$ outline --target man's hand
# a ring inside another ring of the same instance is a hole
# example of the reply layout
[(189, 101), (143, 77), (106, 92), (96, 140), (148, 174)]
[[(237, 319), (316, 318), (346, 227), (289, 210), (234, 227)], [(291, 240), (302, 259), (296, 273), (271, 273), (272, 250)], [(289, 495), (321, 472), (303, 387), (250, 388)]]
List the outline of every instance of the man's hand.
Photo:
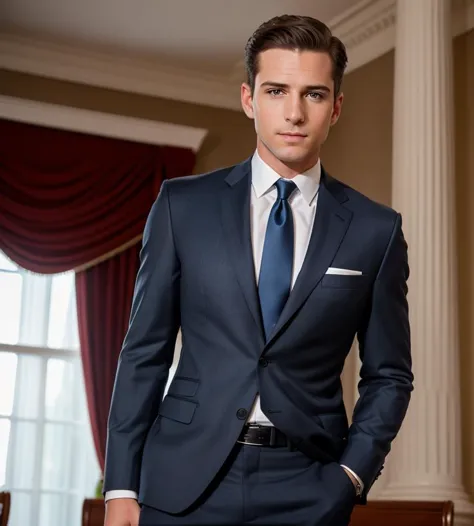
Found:
[(127, 498), (110, 499), (106, 504), (106, 510), (104, 526), (139, 526), (140, 507), (138, 503), (135, 499)]

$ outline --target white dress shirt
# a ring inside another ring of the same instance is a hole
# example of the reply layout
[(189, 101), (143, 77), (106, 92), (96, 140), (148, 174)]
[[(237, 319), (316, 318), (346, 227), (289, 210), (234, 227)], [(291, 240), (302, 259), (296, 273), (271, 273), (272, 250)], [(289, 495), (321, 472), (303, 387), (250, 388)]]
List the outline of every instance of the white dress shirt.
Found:
[[(307, 251), (316, 213), (317, 199), (321, 175), (321, 165), (319, 160), (316, 165), (307, 171), (291, 179), (297, 187), (288, 200), (292, 210), (294, 226), (294, 243), (293, 270), (291, 286), (293, 287), (300, 271)], [(250, 198), (251, 220), (251, 237), (257, 285), (258, 282), (266, 230), (270, 212), (277, 198), (277, 191), (275, 183), (282, 177), (263, 161), (256, 151), (251, 161), (252, 171), (252, 189)], [(257, 423), (261, 425), (272, 425), (261, 409), (259, 395), (257, 395), (247, 423)], [(131, 491), (114, 490), (106, 493), (105, 497), (106, 501), (113, 498), (137, 498), (136, 493)], [(362, 483), (355, 473), (345, 466), (344, 467), (349, 471)]]
[[(293, 287), (300, 271), (307, 251), (316, 213), (317, 199), (321, 174), (321, 165), (319, 161), (316, 165), (306, 172), (298, 175), (291, 179), (297, 187), (288, 200), (292, 210), (294, 226), (294, 241), (293, 270), (291, 287)], [(270, 212), (277, 198), (277, 190), (275, 184), (281, 177), (261, 159), (256, 151), (252, 159), (252, 189), (250, 201), (251, 215), (251, 235), (254, 263), (256, 274), (256, 280), (258, 284), (262, 256), (266, 230)], [(272, 425), (260, 409), (260, 399), (258, 395), (248, 420), (249, 423), (257, 423), (263, 425)]]

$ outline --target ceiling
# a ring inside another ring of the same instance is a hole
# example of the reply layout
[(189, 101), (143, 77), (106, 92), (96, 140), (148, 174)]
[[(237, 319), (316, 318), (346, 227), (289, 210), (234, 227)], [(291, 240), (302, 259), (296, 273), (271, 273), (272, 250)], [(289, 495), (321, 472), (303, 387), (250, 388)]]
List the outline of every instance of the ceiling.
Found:
[(148, 57), (166, 65), (225, 76), (231, 75), (241, 61), (245, 44), (248, 38), (260, 23), (276, 15), (287, 13), (309, 15), (319, 18), (327, 23), (355, 4), (354, 0), (129, 0), (0, 0), (0, 30), (97, 50), (109, 51), (130, 57)]
[[(243, 54), (246, 42), (258, 25), (274, 16), (287, 13), (309, 15), (323, 20), (346, 45), (349, 60), (347, 72), (352, 71), (392, 50), (395, 45), (397, 0), (60, 0), (0, 0), (0, 67), (9, 70), (93, 86), (217, 107), (240, 110), (240, 82), (244, 79)], [(451, 0), (453, 11), (453, 34), (457, 35), (474, 28), (474, 0)]]

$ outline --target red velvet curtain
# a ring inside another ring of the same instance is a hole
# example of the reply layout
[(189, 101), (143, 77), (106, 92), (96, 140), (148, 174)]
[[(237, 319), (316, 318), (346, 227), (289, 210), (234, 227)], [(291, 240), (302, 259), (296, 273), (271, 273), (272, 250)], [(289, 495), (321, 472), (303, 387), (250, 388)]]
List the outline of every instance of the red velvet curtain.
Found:
[[(16, 263), (31, 271), (46, 274), (72, 270), (106, 256), (105, 260), (75, 274), (80, 342), (88, 405), (95, 445), (101, 469), (104, 464), (107, 420), (118, 356), (127, 327), (135, 279), (139, 262), (140, 237), (149, 211), (163, 179), (191, 174), (196, 156), (191, 150), (142, 144), (23, 124), (0, 119), (0, 248)], [(133, 244), (124, 250), (120, 248), (129, 243)]]
[(0, 120), (0, 247), (8, 256), (22, 267), (34, 272), (46, 274), (67, 271), (94, 260), (123, 245), (141, 234), (148, 213), (164, 176), (168, 178), (189, 174), (194, 164), (194, 155), (191, 150), (143, 144), (47, 128), (4, 120)]
[(104, 466), (108, 416), (118, 357), (128, 325), (135, 280), (139, 264), (139, 249), (142, 244), (138, 243), (115, 256), (91, 268), (76, 274), (76, 288), (79, 331), (82, 353), (82, 360), (85, 377), (88, 407), (95, 446), (101, 470)]

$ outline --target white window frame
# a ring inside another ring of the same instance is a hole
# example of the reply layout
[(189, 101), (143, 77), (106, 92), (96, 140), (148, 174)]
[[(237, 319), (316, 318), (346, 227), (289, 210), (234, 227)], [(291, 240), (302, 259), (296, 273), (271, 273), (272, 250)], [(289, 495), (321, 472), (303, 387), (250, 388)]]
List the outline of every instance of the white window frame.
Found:
[[(43, 465), (45, 432), (48, 424), (57, 424), (78, 429), (90, 429), (87, 407), (84, 420), (46, 418), (47, 373), (48, 361), (54, 359), (75, 363), (76, 367), (81, 367), (79, 350), (71, 348), (56, 348), (21, 344), (9, 344), (0, 342), (0, 352), (12, 353), (18, 357), (30, 356), (40, 360), (40, 370), (38, 390), (38, 410), (35, 418), (18, 416), (18, 409), (15, 405), (19, 399), (17, 390), (21, 388), (17, 377), (15, 383), (14, 405), (11, 414), (0, 414), (0, 420), (8, 420), (13, 424), (19, 422), (29, 422), (35, 424), (36, 433), (35, 454), (35, 464), (33, 470), (33, 480), (30, 489), (19, 488), (12, 486), (14, 465), (18, 443), (17, 428), (12, 424), (10, 428), (10, 437), (7, 456), (6, 477), (4, 489), (12, 493), (12, 513), (15, 505), (14, 494), (30, 495), (31, 499), (29, 526), (36, 526), (40, 524), (40, 500), (42, 495), (60, 495), (65, 497), (64, 503), (66, 520), (80, 524), (79, 501), (70, 508), (73, 496), (81, 500), (86, 496), (93, 496), (95, 487), (90, 487), (89, 495), (85, 495), (77, 483), (75, 488), (45, 489), (41, 487)], [(30, 340), (39, 335), (47, 344), (53, 275), (43, 276), (37, 281), (32, 274), (20, 268), (16, 270), (7, 270), (0, 267), (0, 273), (21, 274), (23, 279), (21, 295), (20, 338)], [(91, 467), (90, 456), (87, 462), (82, 462), (78, 469), (82, 479), (92, 477), (90, 474), (85, 475), (85, 470)], [(73, 387), (74, 391), (73, 396), (77, 396), (78, 390), (84, 388), (82, 383)], [(79, 460), (71, 455), (67, 461), (74, 462), (79, 465)], [(97, 471), (93, 477), (97, 483), (100, 473), (97, 463)], [(86, 452), (84, 447), (82, 453)]]

